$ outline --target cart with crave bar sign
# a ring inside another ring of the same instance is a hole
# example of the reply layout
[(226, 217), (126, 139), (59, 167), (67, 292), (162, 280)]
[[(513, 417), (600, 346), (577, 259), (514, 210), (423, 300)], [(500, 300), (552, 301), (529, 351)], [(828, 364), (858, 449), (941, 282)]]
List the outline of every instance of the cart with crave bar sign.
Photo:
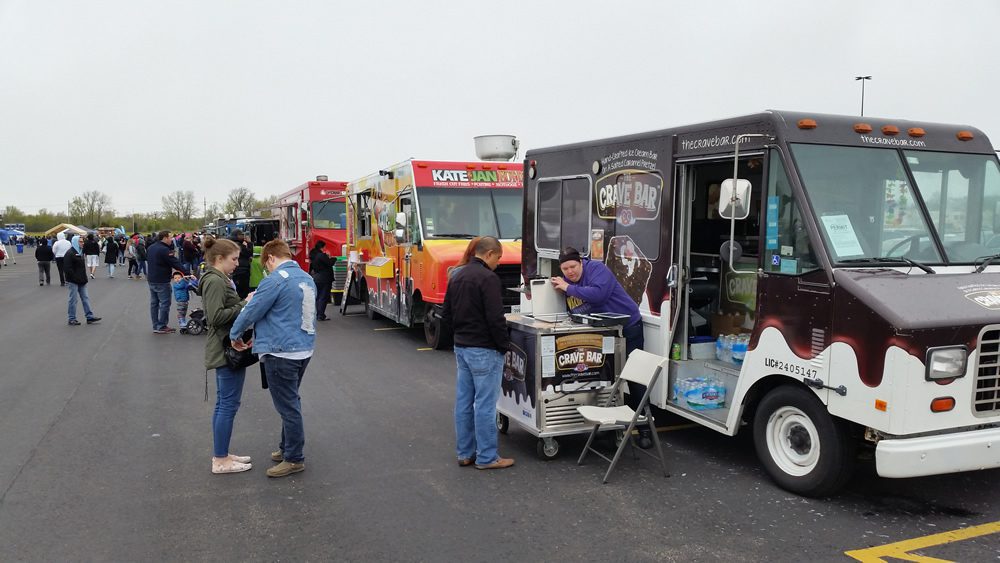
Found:
[[(512, 344), (505, 356), (501, 393), (497, 405), (497, 428), (502, 433), (507, 433), (511, 421), (538, 438), (537, 451), (539, 457), (546, 460), (555, 458), (559, 452), (557, 437), (590, 432), (592, 428), (577, 412), (577, 407), (587, 405), (605, 406), (613, 384), (624, 363), (624, 340), (619, 326), (600, 327), (577, 324), (564, 317), (553, 322), (514, 313), (507, 318)], [(622, 404), (622, 397), (618, 396), (615, 404)]]

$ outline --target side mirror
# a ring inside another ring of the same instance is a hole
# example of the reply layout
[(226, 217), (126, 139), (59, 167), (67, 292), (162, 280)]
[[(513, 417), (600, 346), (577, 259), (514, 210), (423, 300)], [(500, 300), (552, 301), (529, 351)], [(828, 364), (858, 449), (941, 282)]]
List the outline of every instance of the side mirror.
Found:
[(720, 189), (719, 208), (719, 214), (722, 218), (729, 219), (736, 219), (740, 220), (744, 219), (749, 215), (750, 205), (751, 184), (749, 180), (741, 179), (727, 179), (722, 182)]
[(401, 230), (406, 228), (407, 218), (406, 213), (402, 212), (398, 212), (396, 215), (396, 226), (397, 230)]

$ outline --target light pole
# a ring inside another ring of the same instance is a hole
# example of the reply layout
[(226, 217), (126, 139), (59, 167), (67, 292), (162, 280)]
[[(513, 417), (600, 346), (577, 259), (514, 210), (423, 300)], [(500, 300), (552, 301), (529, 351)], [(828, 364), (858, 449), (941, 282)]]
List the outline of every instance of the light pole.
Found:
[(865, 82), (872, 79), (871, 74), (866, 76), (856, 76), (855, 79), (857, 81), (861, 81), (861, 110), (860, 115), (863, 116), (864, 114), (864, 96)]

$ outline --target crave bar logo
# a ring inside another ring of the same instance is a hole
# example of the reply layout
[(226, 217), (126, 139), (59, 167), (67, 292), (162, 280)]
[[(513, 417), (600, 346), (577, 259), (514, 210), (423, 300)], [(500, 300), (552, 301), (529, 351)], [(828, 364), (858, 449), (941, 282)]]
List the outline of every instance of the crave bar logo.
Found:
[(599, 371), (605, 364), (605, 355), (602, 350), (602, 336), (598, 334), (581, 334), (560, 337), (556, 339), (556, 367), (559, 372), (574, 372), (579, 373)]
[(503, 377), (508, 381), (516, 380), (521, 382), (525, 381), (526, 371), (527, 354), (520, 348), (512, 343), (509, 350), (505, 354), (504, 360)]
[(663, 180), (659, 173), (636, 170), (626, 170), (598, 178), (595, 193), (597, 212), (598, 216), (604, 219), (613, 219), (625, 227), (637, 222), (657, 219), (663, 186)]

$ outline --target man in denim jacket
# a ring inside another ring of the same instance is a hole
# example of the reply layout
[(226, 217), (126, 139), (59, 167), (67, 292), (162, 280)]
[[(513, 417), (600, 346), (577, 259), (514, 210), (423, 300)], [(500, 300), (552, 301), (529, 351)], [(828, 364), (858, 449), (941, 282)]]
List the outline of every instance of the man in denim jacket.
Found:
[(299, 387), (313, 352), (315, 343), (316, 301), (316, 287), (311, 277), (302, 270), (293, 259), (287, 242), (275, 239), (266, 244), (261, 251), (261, 263), (270, 274), (262, 280), (252, 298), (236, 318), (229, 335), (234, 347), (238, 350), (246, 348), (248, 344), (238, 340), (247, 328), (254, 326), (253, 352), (260, 356), (273, 403), (282, 420), (282, 433), (278, 451), (272, 452), (272, 460), (281, 463), (267, 470), (268, 477), (282, 477), (304, 470), (304, 434)]

